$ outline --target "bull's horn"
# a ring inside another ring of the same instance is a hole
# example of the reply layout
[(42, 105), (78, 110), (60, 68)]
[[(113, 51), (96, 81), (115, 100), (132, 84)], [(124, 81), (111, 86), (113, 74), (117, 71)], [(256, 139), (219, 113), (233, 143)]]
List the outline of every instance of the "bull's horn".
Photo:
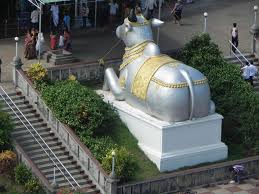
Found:
[(128, 17), (128, 20), (131, 22), (137, 22), (137, 19), (134, 9), (131, 9), (130, 13)]

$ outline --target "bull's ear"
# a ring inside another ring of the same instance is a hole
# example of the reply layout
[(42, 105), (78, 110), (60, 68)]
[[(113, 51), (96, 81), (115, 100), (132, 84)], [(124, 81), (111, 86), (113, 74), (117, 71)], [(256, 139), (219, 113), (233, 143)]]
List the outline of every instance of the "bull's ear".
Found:
[(128, 22), (125, 26), (125, 31), (126, 33), (132, 31), (132, 27)]
[(154, 18), (151, 20), (152, 27), (159, 27), (163, 25), (165, 23), (162, 21), (158, 19)]

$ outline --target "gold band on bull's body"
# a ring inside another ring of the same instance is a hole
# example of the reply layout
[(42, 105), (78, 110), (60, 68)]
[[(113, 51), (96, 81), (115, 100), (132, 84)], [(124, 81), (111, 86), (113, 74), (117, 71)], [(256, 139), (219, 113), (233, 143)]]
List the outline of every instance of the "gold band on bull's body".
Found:
[[(187, 82), (175, 83), (167, 83), (159, 79), (153, 77), (152, 79), (152, 83), (153, 82), (159, 85), (160, 86), (168, 88), (183, 88), (188, 87), (188, 83)], [(196, 85), (200, 85), (204, 84), (208, 82), (207, 78), (203, 78), (205, 79), (193, 81), (193, 84)]]
[[(146, 99), (147, 91), (149, 84), (155, 73), (159, 68), (166, 64), (173, 63), (179, 63), (179, 62), (166, 55), (159, 55), (157, 56), (151, 57), (146, 60), (140, 68), (136, 74), (135, 78), (133, 80), (131, 91), (132, 94), (140, 99), (144, 100)], [(177, 64), (174, 65), (177, 66)]]
[(152, 42), (154, 41), (147, 40), (149, 41), (145, 41), (139, 44), (132, 47), (129, 47), (125, 48), (125, 54), (123, 56), (123, 62), (120, 66), (119, 70), (121, 71), (124, 68), (130, 63), (139, 57), (143, 55), (143, 52), (148, 43)]

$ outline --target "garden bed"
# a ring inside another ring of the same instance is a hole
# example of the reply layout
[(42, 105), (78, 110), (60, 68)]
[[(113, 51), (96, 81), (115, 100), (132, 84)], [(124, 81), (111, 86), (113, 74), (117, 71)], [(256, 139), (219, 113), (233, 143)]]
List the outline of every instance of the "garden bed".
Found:
[[(14, 183), (16, 182), (11, 178), (9, 177), (11, 176), (5, 175), (0, 175), (0, 193), (3, 194), (20, 194), (24, 193), (24, 186)], [(3, 189), (3, 185), (4, 187), (6, 189)]]

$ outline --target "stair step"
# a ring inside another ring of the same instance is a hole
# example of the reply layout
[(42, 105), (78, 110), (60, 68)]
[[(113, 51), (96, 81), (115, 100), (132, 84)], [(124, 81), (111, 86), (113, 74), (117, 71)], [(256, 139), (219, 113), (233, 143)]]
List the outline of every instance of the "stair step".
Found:
[[(32, 109), (26, 109), (22, 110), (22, 112), (24, 115), (27, 114), (32, 113), (36, 113), (36, 110), (31, 108)], [(8, 112), (11, 116), (11, 114), (15, 115), (16, 112), (16, 114), (21, 114), (16, 110), (15, 110), (15, 114), (13, 111), (9, 108), (5, 109), (6, 110), (2, 109), (2, 110)]]
[[(34, 162), (34, 163), (38, 165), (45, 164), (52, 164), (49, 166), (53, 166), (53, 162), (48, 158), (44, 158), (35, 160), (32, 158), (31, 158)], [(59, 157), (60, 162), (62, 162), (62, 164), (65, 163), (72, 162), (73, 157), (69, 155), (64, 155)]]
[[(50, 135), (53, 136), (54, 134), (55, 133), (50, 133), (50, 128), (43, 127), (43, 128), (39, 130), (37, 127), (36, 131), (43, 137), (48, 136)], [(25, 130), (21, 130), (15, 131), (12, 132), (12, 136), (15, 138), (16, 137), (22, 136), (26, 136), (26, 135), (30, 134), (26, 128)], [(33, 130), (32, 133), (36, 135), (36, 134)]]
[[(77, 162), (73, 160), (65, 160), (67, 161), (62, 161), (62, 164), (65, 166), (73, 165), (77, 165)], [(52, 168), (52, 166), (50, 167), (51, 166), (47, 163), (45, 164), (39, 164), (38, 167), (40, 170), (49, 169), (47, 168)]]
[[(46, 156), (45, 152), (42, 148), (41, 150), (39, 150), (36, 152), (28, 152), (28, 155), (34, 158), (35, 159), (40, 158)], [(52, 151), (57, 157), (65, 155), (68, 156), (69, 154), (69, 152), (67, 151), (62, 150), (58, 150), (54, 151), (50, 148)], [(49, 150), (47, 149), (46, 149), (47, 151)]]
[[(40, 145), (38, 144), (31, 144), (33, 145), (29, 145), (23, 146), (23, 149), (28, 152), (33, 151), (31, 150), (35, 150), (42, 149)], [(57, 149), (57, 147), (60, 148), (62, 148), (61, 144), (62, 144), (60, 141), (59, 145), (55, 144), (53, 145), (48, 142), (48, 146), (52, 149)]]
[[(19, 97), (14, 99), (11, 98), (11, 100), (16, 104), (16, 106), (24, 104), (29, 104), (29, 101), (24, 99), (24, 98)], [(12, 102), (11, 103), (10, 99), (6, 99), (7, 103), (8, 103), (12, 104)], [(4, 103), (2, 102), (5, 102), (1, 97), (0, 102)], [(7, 104), (5, 105), (8, 106)]]
[[(83, 173), (84, 171), (79, 168), (76, 165), (72, 167), (66, 167), (65, 165), (65, 167), (68, 171), (73, 177), (76, 176), (79, 178), (81, 178), (85, 175)], [(53, 164), (51, 168), (42, 170), (43, 174), (47, 177), (45, 178), (52, 179), (53, 177), (53, 166), (54, 166)], [(63, 177), (63, 175), (56, 167), (56, 178), (61, 177)], [(57, 163), (59, 167), (65, 175), (66, 170), (65, 172), (65, 170), (61, 165)], [(69, 175), (66, 176), (69, 177)]]
[[(33, 118), (37, 117), (35, 118), (39, 118), (40, 115), (35, 113), (25, 113), (27, 114), (23, 114), (27, 119)], [(17, 117), (13, 111), (10, 115), (12, 119), (17, 118)], [(18, 116), (22, 117), (22, 115), (21, 113), (17, 113)]]
[[(31, 127), (31, 126), (32, 125), (35, 129), (36, 128), (45, 127), (48, 125), (45, 123), (40, 122), (36, 123), (31, 123), (33, 124), (30, 125), (28, 124), (25, 123), (25, 124), (28, 128)], [(20, 124), (15, 126), (15, 130), (21, 130), (25, 128), (26, 130), (26, 128), (22, 123)]]
[[(52, 139), (52, 137), (48, 139), (44, 139), (44, 140), (49, 147), (55, 145), (61, 145), (62, 143)], [(19, 144), (23, 146), (26, 146), (27, 144), (27, 146), (35, 144), (39, 144), (35, 141), (37, 140), (34, 140), (32, 137), (32, 139), (24, 141), (20, 141)], [(43, 144), (41, 141), (40, 144), (41, 142), (43, 146)]]
[(22, 125), (23, 123), (25, 124), (27, 123), (26, 119), (32, 124), (35, 123), (39, 123), (43, 121), (43, 119), (35, 117), (33, 118), (29, 118), (31, 119), (27, 118), (25, 119), (22, 115), (20, 118), (12, 118), (12, 121), (14, 125)]
[[(88, 180), (88, 177), (80, 174), (76, 175), (73, 176), (73, 177), (81, 187), (84, 184), (92, 184), (92, 182), (89, 178)], [(60, 184), (63, 183), (68, 183), (68, 179), (73, 185), (74, 182), (72, 178), (68, 175), (67, 176), (66, 175), (67, 179), (63, 176), (59, 177), (55, 177), (55, 178), (56, 182)], [(53, 181), (53, 179), (54, 177), (52, 177), (47, 180), (52, 181)], [(52, 170), (53, 172), (53, 169)]]
[[(88, 190), (88, 189), (91, 190), (89, 189), (94, 189), (97, 187), (92, 183), (90, 184), (83, 184), (84, 186), (84, 188)], [(57, 185), (60, 187), (70, 187), (70, 185), (68, 181), (67, 182), (59, 184)], [(76, 184), (72, 182), (71, 182), (75, 187), (76, 185)], [(81, 186), (80, 183), (79, 185)]]
[[(32, 109), (33, 111), (32, 106), (33, 105), (27, 104), (24, 104), (16, 106), (23, 112), (23, 110), (25, 110)], [(18, 111), (17, 111), (16, 107), (12, 105), (11, 106), (10, 104), (11, 108), (9, 106), (5, 106), (1, 109), (4, 111), (10, 112), (14, 110), (16, 112), (20, 112)]]
[(30, 131), (33, 133), (31, 134), (31, 133), (28, 132), (27, 134), (20, 136), (16, 136), (15, 138), (18, 142), (22, 141), (26, 141), (32, 139), (33, 137), (32, 135), (33, 134), (35, 138), (37, 138), (37, 140), (41, 142), (40, 137), (45, 141), (48, 141), (49, 139), (57, 141), (59, 139), (53, 135), (51, 135), (47, 133), (43, 134), (39, 134), (39, 132), (37, 135), (35, 131)]
[[(14, 128), (16, 129), (12, 131), (12, 135), (16, 136), (14, 135), (19, 135), (19, 134), (21, 135), (25, 133), (29, 133), (27, 129), (23, 126), (23, 127), (18, 128)], [(45, 131), (48, 132), (51, 130), (49, 127), (45, 126), (40, 126), (42, 127), (37, 127), (37, 129), (36, 129), (38, 133), (45, 132)]]
[(87, 194), (100, 194), (100, 191), (96, 188), (84, 188), (84, 185), (81, 186), (82, 190), (81, 188), (82, 193)]

